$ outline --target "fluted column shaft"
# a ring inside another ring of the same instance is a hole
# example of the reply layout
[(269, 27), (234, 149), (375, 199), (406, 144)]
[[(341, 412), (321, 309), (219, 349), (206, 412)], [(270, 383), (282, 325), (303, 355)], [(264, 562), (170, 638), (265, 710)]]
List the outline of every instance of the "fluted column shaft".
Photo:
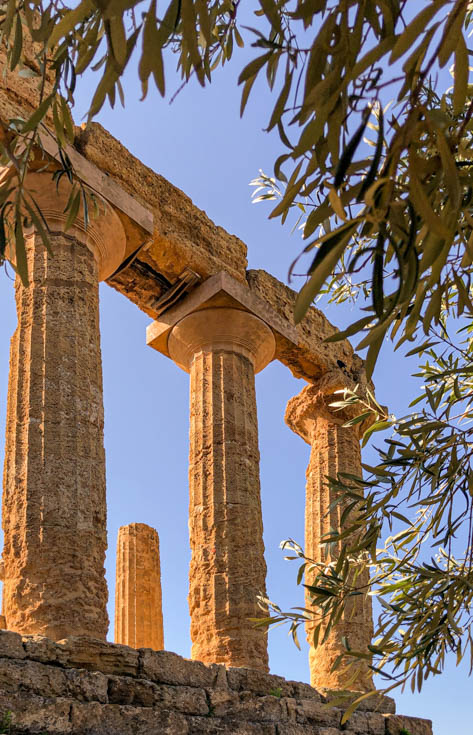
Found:
[[(57, 640), (72, 635), (88, 635), (105, 639), (108, 626), (106, 607), (107, 591), (104, 573), (106, 542), (105, 464), (103, 441), (103, 404), (98, 302), (99, 262), (87, 242), (84, 230), (74, 229), (68, 235), (60, 232), (60, 221), (65, 202), (61, 191), (57, 193), (49, 175), (41, 176), (35, 175), (33, 181), (50, 187), (49, 209), (44, 208), (54, 227), (51, 236), (52, 255), (47, 252), (38, 235), (31, 233), (27, 240), (27, 254), (30, 285), (25, 287), (16, 279), (16, 297), (18, 324), (11, 343), (3, 496), (4, 564), (3, 612), (8, 629), (27, 634), (41, 634)], [(99, 228), (90, 225), (90, 236), (99, 238)], [(44, 186), (37, 193), (44, 204), (46, 195)], [(119, 229), (116, 244), (121, 245)]]
[[(346, 503), (335, 503), (337, 496), (328, 484), (327, 476), (335, 478), (340, 472), (362, 477), (360, 442), (358, 432), (359, 426), (343, 427), (347, 417), (332, 410), (328, 405), (335, 398), (323, 395), (315, 386), (310, 386), (289, 402), (285, 421), (311, 445), (310, 459), (306, 474), (305, 539), (305, 555), (317, 562), (327, 563), (338, 558), (337, 545), (331, 544), (330, 553), (323, 539), (334, 530), (343, 530), (341, 519)], [(373, 634), (371, 598), (364, 593), (352, 598), (346, 606), (343, 617), (331, 632), (325, 642), (316, 647), (310, 646), (309, 657), (311, 684), (317, 688), (344, 689), (348, 676), (343, 667), (331, 670), (336, 658), (345, 651), (342, 639), (346, 637), (352, 649), (366, 651)], [(372, 689), (372, 673), (366, 664), (360, 663), (361, 673), (354, 685), (355, 690)], [(357, 585), (362, 587), (368, 582), (366, 573), (357, 578)], [(313, 624), (307, 624), (308, 643), (312, 643)], [(306, 592), (306, 605), (310, 610), (311, 604), (310, 593)], [(307, 573), (306, 584), (314, 584), (313, 576)]]
[(190, 439), (189, 480), (190, 492), (189, 523), (191, 552), (189, 603), (191, 618), (192, 658), (206, 662), (249, 667), (266, 671), (268, 667), (266, 635), (249, 620), (263, 615), (257, 604), (257, 594), (265, 594), (266, 565), (264, 558), (263, 531), (260, 494), (257, 416), (254, 380), (255, 369), (261, 369), (274, 354), (274, 337), (264, 323), (248, 313), (231, 309), (209, 309), (189, 315), (174, 329), (169, 342), (171, 356), (182, 366), (190, 370)]
[(164, 647), (161, 581), (159, 543), (158, 533), (148, 525), (140, 523), (134, 523), (119, 528), (117, 547), (115, 608), (115, 642), (138, 648), (149, 648), (161, 651)]

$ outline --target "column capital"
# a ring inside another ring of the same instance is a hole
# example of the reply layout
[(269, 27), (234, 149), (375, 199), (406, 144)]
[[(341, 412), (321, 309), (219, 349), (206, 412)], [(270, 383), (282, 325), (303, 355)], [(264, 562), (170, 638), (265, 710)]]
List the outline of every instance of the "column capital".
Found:
[(168, 339), (169, 356), (188, 373), (195, 354), (204, 351), (224, 351), (238, 353), (250, 360), (256, 373), (263, 369), (274, 357), (275, 349), (275, 340), (272, 330), (258, 317), (248, 312), (233, 308), (215, 307), (196, 311), (186, 316), (173, 327)]
[(176, 362), (182, 369), (189, 372), (193, 356), (199, 351), (205, 350), (210, 351), (221, 349), (243, 355), (252, 361), (255, 373), (261, 370), (276, 356), (276, 341), (284, 332), (284, 326), (276, 313), (262, 300), (253, 296), (249, 289), (222, 272), (209, 278), (160, 314), (159, 318), (147, 327), (147, 344)]
[[(358, 404), (338, 410), (329, 405), (341, 399), (343, 395), (336, 395), (337, 391), (347, 388), (355, 389), (355, 384), (350, 384), (347, 378), (339, 371), (331, 371), (323, 375), (319, 380), (304, 387), (301, 392), (288, 401), (285, 416), (285, 422), (289, 427), (309, 444), (312, 444), (315, 424), (318, 419), (324, 419), (330, 422), (341, 426), (351, 419), (363, 412)], [(370, 418), (353, 426), (353, 430), (357, 432), (360, 438), (372, 422)], [(365, 387), (361, 386), (361, 392), (363, 392)]]
[[(112, 275), (122, 262), (125, 256), (126, 244), (126, 237), (124, 227), (117, 213), (105, 200), (97, 196), (98, 212), (91, 208), (87, 226), (84, 221), (84, 211), (82, 199), (74, 222), (65, 234), (70, 235), (87, 247), (93, 254), (97, 264), (99, 281), (105, 280)], [(57, 184), (53, 179), (51, 171), (28, 173), (26, 180), (26, 187), (28, 191), (34, 198), (51, 232), (64, 232), (68, 214), (65, 211), (71, 192), (71, 185), (64, 175)]]

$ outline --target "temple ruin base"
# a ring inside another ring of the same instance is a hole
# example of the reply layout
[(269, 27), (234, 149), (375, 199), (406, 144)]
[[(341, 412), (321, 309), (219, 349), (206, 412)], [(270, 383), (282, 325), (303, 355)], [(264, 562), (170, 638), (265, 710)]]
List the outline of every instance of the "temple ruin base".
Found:
[(74, 733), (82, 735), (215, 735), (222, 733), (238, 735), (339, 735), (399, 735), (403, 727), (412, 735), (432, 735), (431, 721), (395, 715), (394, 701), (386, 697), (366, 701), (345, 726), (339, 725), (343, 710), (324, 706), (326, 697), (305, 683), (287, 681), (281, 677), (245, 668), (229, 668), (215, 664), (207, 666), (197, 661), (191, 661), (169, 652), (133, 648), (82, 637), (69, 638), (57, 643), (41, 636), (25, 636), (2, 630), (0, 634), (0, 732), (57, 735)]

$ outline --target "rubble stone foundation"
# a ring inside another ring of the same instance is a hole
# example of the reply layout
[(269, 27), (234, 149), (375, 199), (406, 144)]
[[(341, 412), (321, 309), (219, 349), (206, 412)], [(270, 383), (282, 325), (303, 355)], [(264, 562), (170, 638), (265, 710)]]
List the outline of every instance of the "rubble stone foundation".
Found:
[(10, 734), (87, 735), (217, 735), (224, 733), (239, 735), (347, 735), (398, 735), (403, 727), (413, 735), (432, 735), (431, 723), (427, 720), (396, 715), (394, 701), (386, 696), (365, 700), (345, 726), (340, 725), (343, 709), (326, 706), (327, 693), (318, 692), (307, 684), (285, 680), (281, 677), (245, 668), (227, 668), (184, 659), (174, 653), (133, 648), (80, 637), (70, 638), (56, 643), (40, 636), (24, 636), (8, 631), (0, 631), (0, 723), (10, 723)]

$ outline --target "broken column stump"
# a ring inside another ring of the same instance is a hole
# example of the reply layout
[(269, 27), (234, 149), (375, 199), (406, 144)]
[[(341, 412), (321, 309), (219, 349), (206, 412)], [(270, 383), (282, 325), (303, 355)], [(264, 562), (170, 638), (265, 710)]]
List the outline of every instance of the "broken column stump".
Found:
[(128, 645), (134, 648), (150, 648), (158, 651), (164, 648), (159, 538), (156, 530), (143, 523), (133, 523), (119, 528), (117, 546), (115, 606), (115, 642)]

